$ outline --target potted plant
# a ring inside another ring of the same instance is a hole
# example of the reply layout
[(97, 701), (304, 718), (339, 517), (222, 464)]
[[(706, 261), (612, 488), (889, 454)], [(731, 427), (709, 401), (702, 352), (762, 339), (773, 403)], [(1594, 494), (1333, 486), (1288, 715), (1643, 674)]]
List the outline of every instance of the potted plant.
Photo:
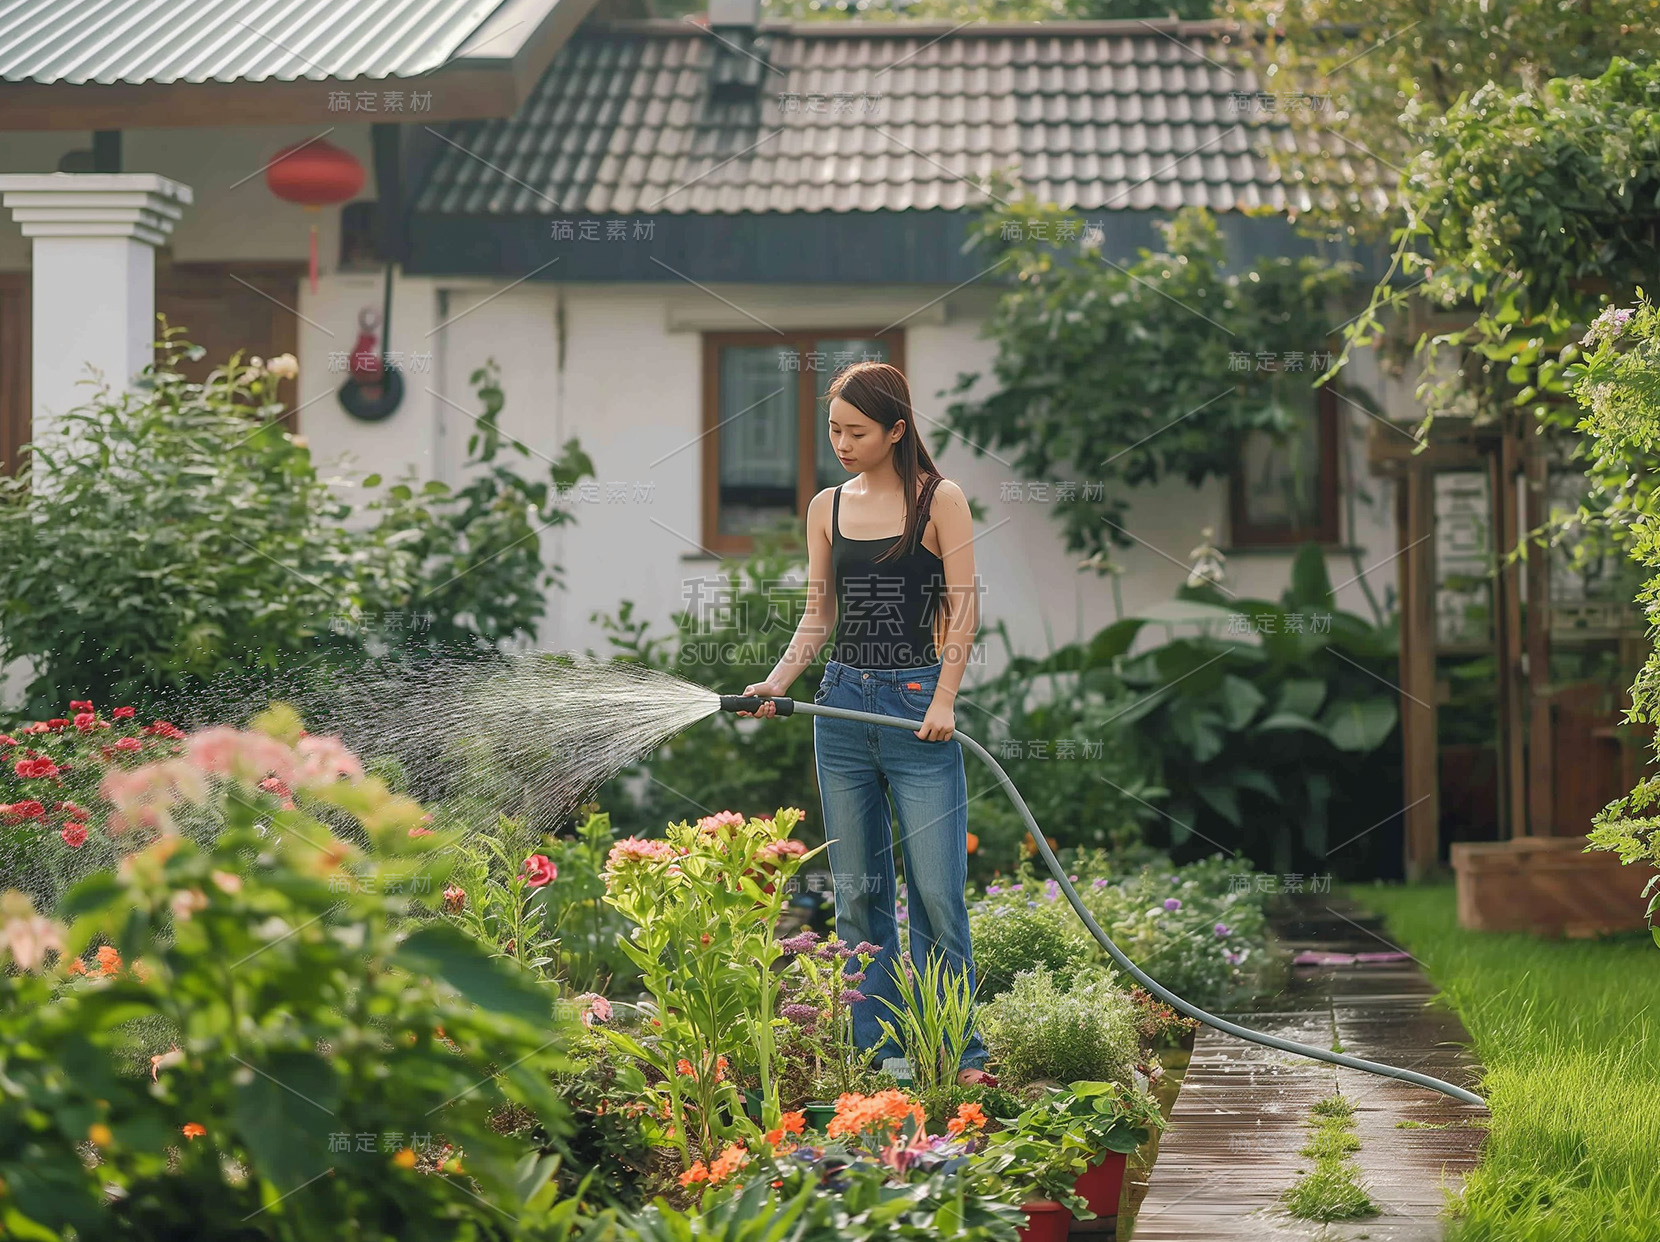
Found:
[(1087, 1151), (1086, 1167), (1078, 1176), (1073, 1187), (1089, 1208), (1090, 1217), (1104, 1221), (1116, 1217), (1129, 1154), (1148, 1140), (1152, 1131), (1163, 1127), (1163, 1116), (1155, 1100), (1143, 1091), (1114, 1082), (1080, 1081), (1063, 1090), (1053, 1091), (1022, 1114), (1015, 1124), (1018, 1129), (1035, 1137), (1058, 1141), (1064, 1136), (1080, 1138)]
[(984, 1153), (979, 1157), (983, 1172), (1000, 1183), (1023, 1192), (1022, 1208), (1028, 1220), (1020, 1235), (1022, 1242), (1060, 1242), (1067, 1237), (1075, 1217), (1088, 1219), (1095, 1214), (1077, 1190), (1077, 1183), (1088, 1167), (1091, 1153), (1080, 1133), (1063, 1127), (1057, 1131), (1039, 1109), (1028, 1109), (1006, 1129), (989, 1136)]

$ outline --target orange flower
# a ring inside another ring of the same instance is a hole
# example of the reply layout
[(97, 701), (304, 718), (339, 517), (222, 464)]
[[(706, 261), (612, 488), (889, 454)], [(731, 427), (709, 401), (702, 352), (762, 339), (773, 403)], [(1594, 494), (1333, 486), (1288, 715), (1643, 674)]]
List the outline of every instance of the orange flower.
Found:
[(977, 834), (970, 832), (966, 834), (966, 852), (970, 854), (977, 852), (979, 841)]
[(101, 974), (108, 976), (113, 975), (119, 971), (122, 964), (122, 960), (118, 952), (113, 946), (105, 945), (98, 949), (96, 955)]
[(78, 958), (72, 960), (68, 965), (67, 972), (72, 975), (82, 975), (87, 973), (87, 968), (85, 963)]
[(409, 1148), (402, 1148), (392, 1157), (392, 1163), (397, 1167), (405, 1169), (414, 1168), (417, 1162), (416, 1154)]
[(805, 1116), (804, 1111), (795, 1111), (782, 1113), (780, 1130), (788, 1133), (799, 1134), (805, 1132)]
[(740, 1169), (750, 1163), (750, 1156), (740, 1143), (733, 1142), (709, 1166), (708, 1172), (711, 1183), (717, 1184), (725, 1180)]
[(980, 1104), (972, 1102), (966, 1102), (959, 1106), (956, 1116), (948, 1121), (946, 1127), (948, 1134), (954, 1136), (962, 1134), (965, 1130), (985, 1127), (987, 1119)]
[(88, 1131), (88, 1138), (95, 1146), (106, 1147), (113, 1143), (113, 1133), (107, 1124), (100, 1122), (90, 1124)]
[(193, 1140), (198, 1137), (205, 1136), (207, 1132), (204, 1126), (194, 1122), (184, 1124), (182, 1128), (182, 1133), (188, 1138)]
[(868, 1096), (852, 1093), (843, 1094), (836, 1100), (836, 1114), (826, 1130), (828, 1138), (857, 1135), (869, 1130), (879, 1129), (894, 1133), (899, 1132), (907, 1118), (914, 1118), (921, 1129), (925, 1124), (925, 1115), (920, 1106), (901, 1091), (890, 1089)]
[(676, 1065), (677, 1073), (684, 1075), (691, 1075), (694, 1071), (690, 1062), (683, 1058), (678, 1060)]
[(695, 1163), (680, 1176), (679, 1182), (682, 1187), (687, 1187), (695, 1183), (709, 1181), (708, 1171), (701, 1160)]

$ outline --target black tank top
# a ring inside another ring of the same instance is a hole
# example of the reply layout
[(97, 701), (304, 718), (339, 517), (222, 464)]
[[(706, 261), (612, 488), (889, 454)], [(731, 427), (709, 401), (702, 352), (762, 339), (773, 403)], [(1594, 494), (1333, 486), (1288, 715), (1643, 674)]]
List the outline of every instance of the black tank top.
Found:
[(940, 660), (932, 632), (944, 584), (942, 558), (922, 545), (933, 494), (941, 478), (932, 475), (925, 484), (919, 499), (920, 518), (916, 547), (880, 563), (875, 559), (899, 541), (904, 534), (869, 541), (843, 537), (839, 523), (840, 485), (835, 489), (832, 516), (832, 573), (838, 608), (837, 641), (831, 658), (853, 667), (865, 669), (897, 669), (925, 667)]

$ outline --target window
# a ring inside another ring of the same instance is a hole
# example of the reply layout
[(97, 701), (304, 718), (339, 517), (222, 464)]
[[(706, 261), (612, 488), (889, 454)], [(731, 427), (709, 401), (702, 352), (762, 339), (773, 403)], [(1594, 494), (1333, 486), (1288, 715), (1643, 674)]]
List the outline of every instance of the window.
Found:
[(708, 551), (726, 554), (749, 552), (756, 532), (800, 521), (817, 491), (849, 479), (829, 445), (824, 397), (836, 373), (851, 363), (873, 359), (904, 367), (902, 332), (788, 333), (711, 333), (705, 336), (704, 462), (703, 543)]
[(1297, 431), (1278, 444), (1266, 431), (1248, 433), (1230, 482), (1231, 547), (1282, 547), (1309, 542), (1335, 544), (1340, 540), (1337, 394), (1329, 384), (1321, 388), (1300, 390), (1306, 406)]

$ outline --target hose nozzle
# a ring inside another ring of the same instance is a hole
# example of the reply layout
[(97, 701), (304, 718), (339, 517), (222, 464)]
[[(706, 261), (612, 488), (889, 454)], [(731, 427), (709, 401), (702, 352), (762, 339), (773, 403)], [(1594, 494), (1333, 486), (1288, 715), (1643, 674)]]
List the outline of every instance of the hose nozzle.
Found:
[(766, 698), (756, 695), (721, 695), (720, 700), (720, 710), (729, 713), (747, 712), (754, 713), (765, 702), (771, 702), (775, 707), (777, 716), (781, 717), (793, 714), (795, 703), (793, 699), (788, 697)]

